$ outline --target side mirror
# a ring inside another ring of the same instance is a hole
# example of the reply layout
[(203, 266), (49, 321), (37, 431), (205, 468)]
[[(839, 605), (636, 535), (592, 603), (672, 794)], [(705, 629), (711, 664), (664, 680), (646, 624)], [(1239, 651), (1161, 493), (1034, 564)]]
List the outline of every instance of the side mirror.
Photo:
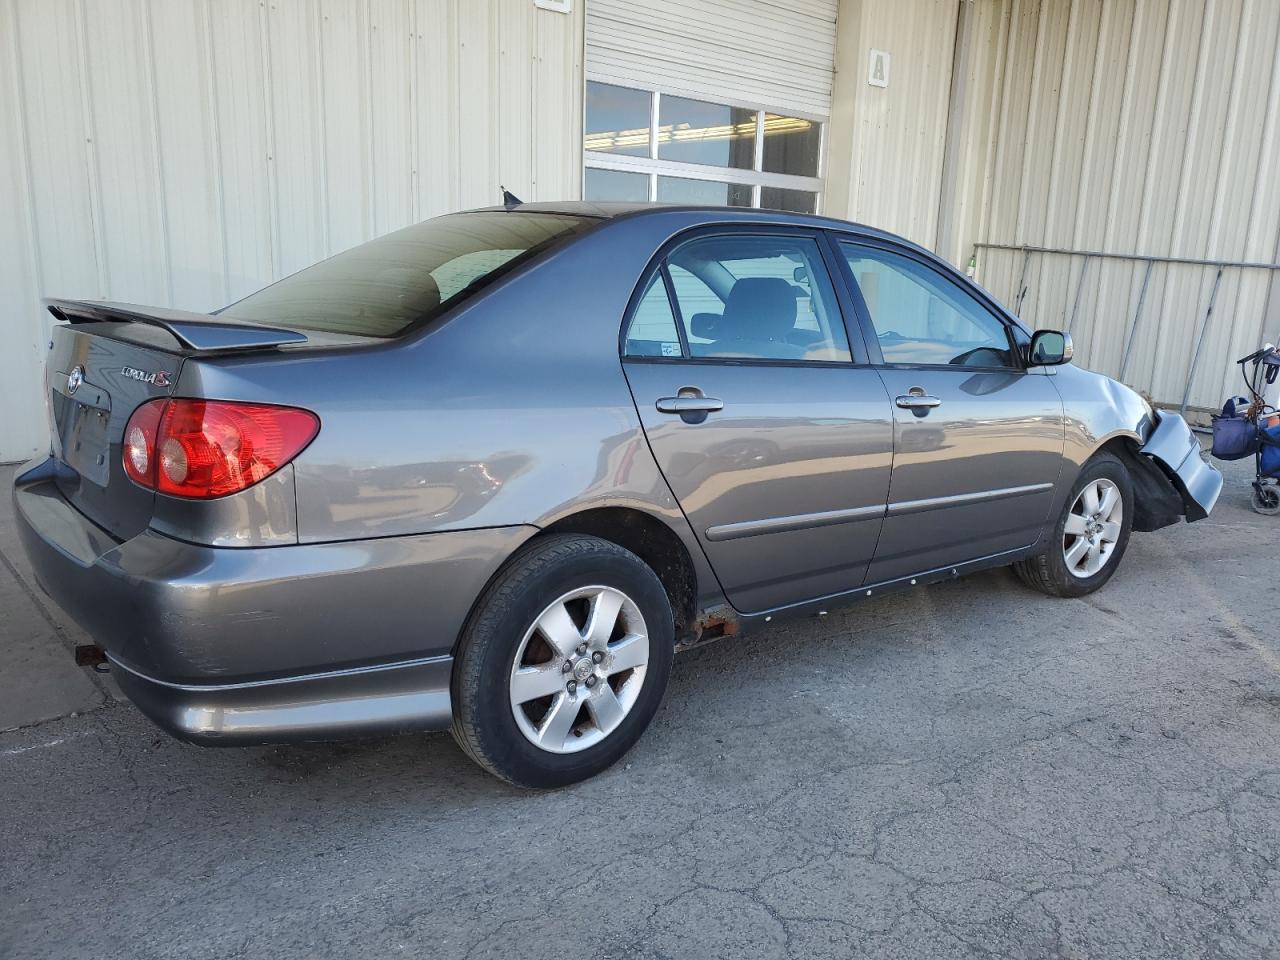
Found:
[(1029, 364), (1033, 366), (1049, 366), (1069, 363), (1073, 356), (1073, 347), (1070, 335), (1062, 331), (1050, 330), (1039, 330), (1033, 334), (1027, 350)]

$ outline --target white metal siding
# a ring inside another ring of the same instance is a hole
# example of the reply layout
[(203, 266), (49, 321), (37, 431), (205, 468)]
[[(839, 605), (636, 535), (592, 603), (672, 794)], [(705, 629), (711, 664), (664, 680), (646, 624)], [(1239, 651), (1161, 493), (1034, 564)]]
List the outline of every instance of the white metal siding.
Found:
[(582, 2), (568, 15), (535, 8), (532, 0), (64, 0), (0, 0), (0, 411), (0, 461), (28, 457), (45, 443), (44, 409), (39, 386), (50, 318), (37, 303), (41, 297), (103, 298), (206, 310), (236, 298), (274, 279), (361, 241), (438, 213), (497, 202), (499, 182), (527, 200), (574, 198), (580, 192)]
[(587, 0), (587, 71), (590, 78), (636, 87), (646, 87), (707, 100), (785, 109), (826, 117), (830, 108), (837, 0)]
[[(903, 235), (929, 248), (936, 245), (958, 0), (897, 0), (891, 3), (865, 3), (858, 0), (844, 0), (841, 4), (835, 97), (827, 144), (828, 166), (825, 213), (877, 226)], [(886, 51), (891, 56), (888, 87), (871, 86), (868, 82), (871, 49)]]
[[(1000, 119), (996, 149), (984, 175), (991, 178), (986, 220), (969, 239), (1060, 248), (1235, 261), (1277, 262), (1280, 223), (1280, 5), (1272, 0), (992, 0), (1001, 12), (997, 87), (992, 101)], [(1216, 267), (1156, 264), (1151, 271), (1139, 325), (1132, 329), (1147, 265), (1119, 260), (1072, 256), (1034, 254), (1024, 263), (1024, 253), (978, 250), (979, 279), (1012, 305), (1025, 283), (1021, 314), (1032, 326), (1070, 326), (1081, 363), (1124, 379), (1165, 404), (1182, 402), (1199, 342), (1204, 344), (1188, 398), (1192, 406), (1215, 407), (1239, 379), (1233, 360), (1280, 334), (1280, 294), (1272, 273), (1258, 269), (1224, 268), (1212, 315), (1204, 324), (1217, 273)]]

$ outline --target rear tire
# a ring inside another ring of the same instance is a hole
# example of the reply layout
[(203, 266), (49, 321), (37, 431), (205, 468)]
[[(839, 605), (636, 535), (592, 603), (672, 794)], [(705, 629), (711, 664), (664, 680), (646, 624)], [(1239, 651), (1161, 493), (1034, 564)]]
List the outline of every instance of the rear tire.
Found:
[(1108, 453), (1099, 453), (1089, 460), (1081, 470), (1055, 524), (1047, 546), (1041, 553), (1013, 564), (1014, 570), (1025, 584), (1047, 595), (1057, 597), (1080, 597), (1096, 591), (1112, 577), (1123, 556), (1130, 536), (1134, 511), (1132, 482), (1126, 467), (1119, 459)]
[(513, 785), (551, 789), (584, 780), (605, 770), (625, 754), (644, 732), (659, 706), (668, 680), (674, 652), (673, 614), (667, 594), (654, 571), (630, 551), (604, 540), (582, 535), (553, 535), (530, 542), (508, 562), (479, 600), (459, 643), (452, 680), (453, 736), (465, 752), (483, 768)]

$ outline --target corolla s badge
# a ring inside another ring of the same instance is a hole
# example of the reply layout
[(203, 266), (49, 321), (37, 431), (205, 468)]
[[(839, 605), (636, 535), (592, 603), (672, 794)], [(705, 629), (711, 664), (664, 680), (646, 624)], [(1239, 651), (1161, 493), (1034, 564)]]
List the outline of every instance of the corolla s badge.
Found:
[(171, 385), (170, 374), (164, 370), (151, 373), (132, 367), (127, 366), (122, 368), (121, 376), (158, 387), (166, 387)]
[(84, 368), (78, 364), (72, 370), (68, 376), (67, 381), (67, 390), (68, 394), (74, 394), (82, 384), (84, 379)]

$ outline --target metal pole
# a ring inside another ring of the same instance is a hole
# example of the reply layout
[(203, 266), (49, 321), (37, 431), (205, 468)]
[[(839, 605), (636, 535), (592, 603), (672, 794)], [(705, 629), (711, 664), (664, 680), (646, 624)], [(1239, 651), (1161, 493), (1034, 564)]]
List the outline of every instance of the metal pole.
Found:
[(1122, 358), (1119, 375), (1119, 379), (1124, 382), (1127, 372), (1130, 357), (1137, 333), (1152, 270), (1154, 265), (1154, 261), (1147, 261), (1142, 284), (1138, 301), (1128, 335)]
[(1083, 264), (1071, 313), (1065, 328), (1068, 332), (1072, 329), (1077, 312), (1087, 273), (1092, 257), (1086, 254)]
[(1188, 374), (1186, 386), (1180, 410), (1182, 414), (1186, 412), (1209, 324), (1220, 283), (1223, 267), (1219, 266), (1217, 270), (1213, 287)]
[(1014, 312), (1015, 316), (1020, 316), (1022, 303), (1026, 292), (1026, 287), (1025, 283), (1027, 271), (1031, 254), (1031, 250), (1027, 249), (1024, 254), (1024, 258), (1019, 282), (1017, 299)]
[(1248, 269), (1280, 270), (1280, 263), (1260, 261), (1240, 261), (1149, 255), (1133, 253), (1115, 253), (1096, 250), (996, 243), (979, 241), (974, 243), (978, 248), (1012, 251), (1023, 251), (1029, 253), (1055, 254), (1101, 258), (1214, 267), (1236, 267)]

